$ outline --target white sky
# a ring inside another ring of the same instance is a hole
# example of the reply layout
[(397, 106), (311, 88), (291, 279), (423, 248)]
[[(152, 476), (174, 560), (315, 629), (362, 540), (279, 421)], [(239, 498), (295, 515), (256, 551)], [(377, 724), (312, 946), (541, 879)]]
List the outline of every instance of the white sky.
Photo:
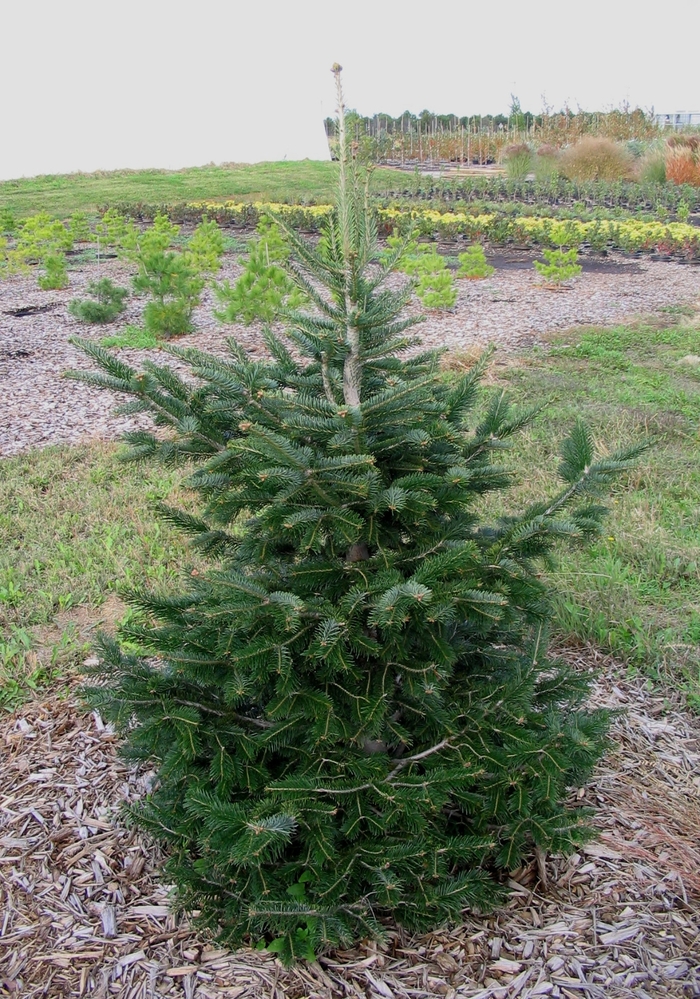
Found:
[[(673, 0), (645, 6), (642, 0), (490, 0), (152, 0), (0, 0), (0, 37), (2, 41), (2, 90), (0, 98), (0, 180), (45, 173), (132, 167), (181, 167), (209, 163), (328, 157), (321, 119), (335, 110), (331, 63), (342, 63), (347, 104), (364, 114), (428, 110), (459, 115), (507, 112), (514, 92), (525, 110), (539, 111), (544, 104), (603, 111), (624, 101), (657, 111), (700, 110), (700, 86), (696, 50), (700, 17), (700, 0)], [(294, 112), (294, 129), (287, 112)]]

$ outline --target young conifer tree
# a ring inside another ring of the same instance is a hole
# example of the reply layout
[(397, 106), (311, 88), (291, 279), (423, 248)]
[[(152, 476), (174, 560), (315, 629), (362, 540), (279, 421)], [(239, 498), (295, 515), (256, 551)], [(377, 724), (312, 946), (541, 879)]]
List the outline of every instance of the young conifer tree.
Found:
[(169, 845), (168, 878), (177, 885), (180, 900), (231, 945), (266, 940), (287, 962), (330, 946), (380, 934), (389, 919), (411, 930), (458, 921), (465, 908), (489, 909), (503, 897), (498, 873), (516, 867), (534, 848), (565, 851), (587, 834), (581, 813), (566, 805), (567, 789), (583, 780), (603, 750), (606, 714), (585, 708), (587, 681), (548, 656), (545, 640), (549, 601), (538, 567), (561, 538), (579, 541), (595, 534), (603, 511), (593, 498), (640, 449), (595, 461), (590, 434), (578, 425), (562, 447), (560, 491), (512, 517), (483, 524), (484, 495), (509, 486), (510, 476), (494, 461), (529, 416), (513, 412), (499, 394), (476, 421), (472, 416), (481, 366), (451, 382), (440, 375), (437, 352), (403, 356), (412, 342), (401, 314), (410, 293), (382, 288), (403, 247), (380, 264), (374, 216), (346, 148), (340, 67), (335, 66), (341, 151), (337, 208), (316, 247), (287, 230), (293, 253), (287, 269), (317, 308), (289, 319), (295, 354), (268, 332), (269, 361), (252, 360), (233, 340), (226, 359), (172, 346), (170, 352), (190, 364), (197, 381), (184, 381), (168, 367), (147, 363), (139, 373), (94, 344), (83, 345), (104, 371), (75, 376), (134, 397), (127, 409), (150, 413), (160, 431), (129, 434), (132, 457), (198, 464), (188, 481), (204, 500), (201, 518), (165, 511), (212, 561), (178, 593), (134, 595), (145, 622), (124, 630), (139, 656), (104, 638), (89, 699), (124, 733), (126, 754), (157, 768), (154, 790), (130, 811), (136, 822)]

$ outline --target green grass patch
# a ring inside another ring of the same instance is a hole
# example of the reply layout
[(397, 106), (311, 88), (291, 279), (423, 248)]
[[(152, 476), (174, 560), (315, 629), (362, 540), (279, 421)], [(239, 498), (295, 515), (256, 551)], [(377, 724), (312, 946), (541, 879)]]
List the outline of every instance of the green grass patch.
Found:
[[(337, 163), (303, 160), (305, 161), (194, 167), (176, 171), (160, 170), (124, 170), (86, 174), (51, 175), (0, 182), (0, 212), (7, 211), (18, 220), (35, 213), (38, 205), (52, 216), (64, 218), (76, 211), (94, 213), (99, 206), (128, 203), (169, 204), (204, 200), (252, 202), (256, 201), (333, 203), (337, 186)], [(374, 174), (373, 191), (391, 190), (397, 183), (397, 172), (379, 168)]]
[(151, 349), (159, 346), (161, 342), (156, 335), (142, 327), (134, 325), (127, 324), (120, 333), (110, 336), (102, 338), (100, 342), (102, 347), (144, 349)]
[(635, 471), (613, 489), (605, 535), (590, 550), (563, 555), (559, 569), (551, 575), (556, 603), (555, 629), (566, 639), (591, 642), (624, 658), (632, 667), (685, 686), (690, 699), (700, 708), (700, 435), (697, 428), (700, 409), (700, 332), (694, 328), (637, 326), (624, 328), (576, 330), (556, 340), (550, 350), (529, 352), (512, 364), (507, 358), (495, 377), (522, 403), (550, 400), (544, 412), (514, 452), (519, 471), (519, 487), (511, 498), (515, 508), (522, 500), (539, 495), (542, 481), (556, 469), (558, 438), (579, 416), (590, 425), (599, 442), (612, 450), (623, 443), (647, 437), (653, 444)]
[(165, 498), (186, 508), (189, 496), (177, 487), (183, 474), (155, 466), (132, 466), (118, 461), (116, 446), (97, 444), (78, 448), (51, 448), (0, 461), (0, 706), (12, 708), (31, 690), (64, 677), (84, 658), (99, 627), (111, 628), (128, 610), (119, 596), (129, 588), (169, 586), (198, 562), (179, 534), (157, 516), (154, 505)]

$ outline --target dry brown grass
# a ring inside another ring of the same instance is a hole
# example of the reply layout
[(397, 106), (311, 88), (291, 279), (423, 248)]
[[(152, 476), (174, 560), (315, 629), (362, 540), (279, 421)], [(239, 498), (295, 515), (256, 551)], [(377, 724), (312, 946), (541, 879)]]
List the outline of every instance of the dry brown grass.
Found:
[(633, 175), (633, 161), (625, 146), (606, 138), (589, 136), (562, 151), (559, 161), (560, 172), (569, 179), (579, 181), (596, 180), (604, 180), (609, 181), (631, 179)]

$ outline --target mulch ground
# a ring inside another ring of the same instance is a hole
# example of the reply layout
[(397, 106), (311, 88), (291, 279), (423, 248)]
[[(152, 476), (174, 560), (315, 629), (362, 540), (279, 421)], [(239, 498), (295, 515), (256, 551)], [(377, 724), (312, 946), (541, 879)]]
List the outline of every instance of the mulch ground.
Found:
[[(544, 287), (532, 264), (535, 253), (511, 248), (491, 256), (497, 271), (485, 281), (457, 281), (458, 301), (450, 312), (430, 311), (416, 331), (426, 348), (444, 348), (473, 356), (490, 343), (497, 347), (501, 356), (544, 342), (552, 335), (580, 325), (613, 326), (643, 316), (672, 321), (662, 310), (700, 307), (700, 267), (643, 258), (632, 260), (614, 255), (582, 257), (583, 274), (563, 291)], [(67, 369), (95, 367), (69, 340), (75, 336), (96, 340), (121, 333), (125, 324), (141, 324), (144, 299), (130, 297), (126, 312), (114, 323), (99, 327), (82, 324), (67, 311), (70, 300), (84, 295), (87, 281), (107, 276), (125, 287), (131, 282), (128, 268), (115, 259), (101, 264), (77, 264), (70, 270), (70, 287), (63, 291), (42, 291), (36, 285), (36, 274), (16, 276), (0, 282), (0, 457), (20, 454), (41, 446), (82, 443), (95, 438), (112, 439), (140, 425), (138, 417), (114, 416), (115, 396), (63, 377)], [(177, 339), (177, 345), (219, 354), (226, 351), (225, 339), (232, 335), (255, 358), (265, 356), (261, 324), (224, 326), (214, 315), (217, 305), (209, 287), (194, 315), (196, 332)], [(178, 365), (160, 349), (146, 350), (119, 348), (120, 359), (139, 367), (145, 359)], [(242, 271), (238, 255), (227, 254), (220, 278), (235, 281)], [(443, 251), (458, 254), (465, 244), (442, 245)], [(415, 300), (406, 310), (411, 314), (426, 312)], [(401, 285), (406, 277), (392, 274), (390, 284)]]
[(571, 857), (538, 858), (508, 880), (512, 893), (506, 907), (489, 917), (466, 916), (464, 924), (416, 939), (389, 930), (387, 944), (321, 956), (316, 963), (286, 970), (273, 955), (246, 949), (231, 954), (168, 911), (168, 887), (158, 880), (163, 858), (159, 849), (119, 820), (118, 806), (143, 794), (149, 775), (128, 769), (117, 757), (117, 739), (97, 714), (84, 714), (71, 693), (33, 701), (0, 722), (0, 995), (19, 997), (122, 997), (126, 999), (244, 997), (307, 999), (411, 999), (430, 996), (466, 999), (509, 999), (544, 996), (572, 999), (647, 999), (700, 996), (700, 718), (686, 712), (673, 692), (650, 691), (643, 680), (626, 678), (618, 665), (589, 649), (567, 653), (582, 668), (596, 672), (595, 702), (623, 710), (614, 723), (612, 749), (587, 786), (573, 793), (594, 808), (599, 838)]

